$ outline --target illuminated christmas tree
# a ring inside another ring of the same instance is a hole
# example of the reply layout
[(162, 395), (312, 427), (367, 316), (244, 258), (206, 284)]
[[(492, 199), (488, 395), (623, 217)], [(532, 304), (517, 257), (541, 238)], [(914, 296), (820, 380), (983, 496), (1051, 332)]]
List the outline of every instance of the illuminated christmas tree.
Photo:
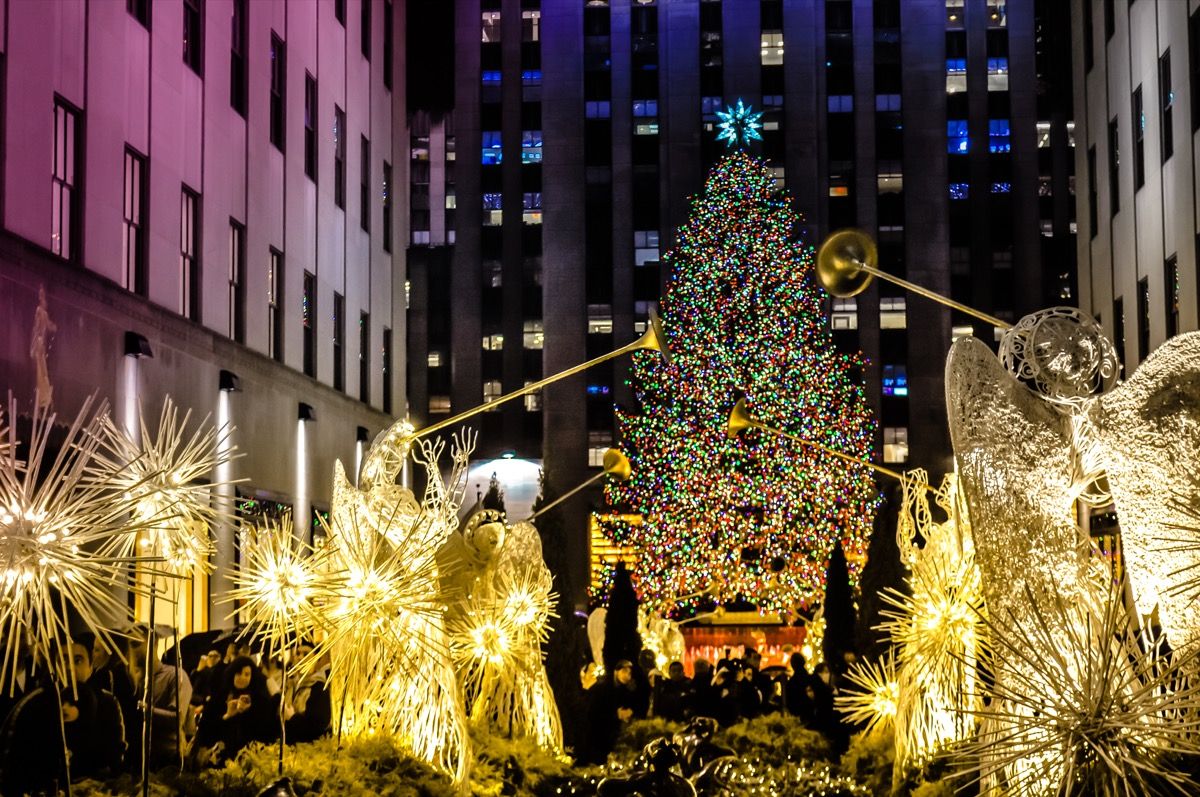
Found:
[[(869, 470), (758, 428), (729, 440), (725, 425), (735, 401), (743, 395), (755, 419), (848, 455), (870, 460), (874, 429), (859, 378), (863, 360), (835, 349), (823, 307), (823, 296), (813, 277), (813, 249), (794, 238), (798, 217), (767, 166), (739, 150), (725, 157), (714, 168), (665, 262), (672, 270), (661, 312), (672, 357), (669, 365), (657, 356), (637, 353), (631, 378), (641, 409), (617, 414), (622, 440), (634, 467), (631, 481), (608, 486), (608, 503), (642, 512), (644, 525), (627, 527), (619, 542), (639, 549), (635, 579), (643, 602), (669, 610), (673, 598), (719, 586), (725, 602), (740, 596), (764, 610), (786, 610), (821, 600), (829, 554), (840, 540), (849, 561), (851, 581), (857, 577), (880, 497)], [(747, 109), (731, 110), (731, 144), (752, 139), (754, 119)], [(685, 612), (694, 601), (682, 601), (676, 608)]]

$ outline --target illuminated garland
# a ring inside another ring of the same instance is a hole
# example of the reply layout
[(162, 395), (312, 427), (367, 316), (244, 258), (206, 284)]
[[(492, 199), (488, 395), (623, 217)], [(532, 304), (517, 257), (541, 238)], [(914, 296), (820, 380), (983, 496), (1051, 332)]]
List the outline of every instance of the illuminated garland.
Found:
[(874, 428), (858, 376), (865, 359), (839, 352), (833, 344), (813, 270), (813, 250), (793, 238), (799, 218), (763, 163), (739, 151), (717, 163), (666, 261), (673, 269), (661, 311), (673, 361), (638, 353), (631, 378), (642, 408), (640, 413), (618, 412), (622, 439), (634, 467), (631, 481), (608, 486), (609, 503), (642, 512), (646, 524), (631, 530), (629, 542), (640, 550), (635, 579), (643, 601), (664, 607), (672, 597), (700, 591), (722, 578), (724, 598), (743, 596), (765, 610), (784, 610), (822, 598), (826, 565), (835, 541), (841, 541), (856, 577), (879, 498), (873, 480), (866, 470), (786, 439), (754, 429), (734, 440), (725, 438), (726, 419), (738, 396), (745, 394), (755, 419), (853, 456), (871, 459)]

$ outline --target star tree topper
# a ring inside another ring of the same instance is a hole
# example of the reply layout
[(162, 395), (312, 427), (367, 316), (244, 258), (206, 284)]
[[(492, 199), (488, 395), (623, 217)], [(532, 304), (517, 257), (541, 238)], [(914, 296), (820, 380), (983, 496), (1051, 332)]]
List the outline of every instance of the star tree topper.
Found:
[(716, 114), (720, 121), (718, 126), (720, 131), (717, 137), (717, 141), (724, 141), (728, 147), (748, 147), (751, 141), (763, 139), (758, 131), (762, 126), (761, 119), (763, 112), (755, 112), (739, 98), (736, 107), (728, 105), (725, 111), (717, 111)]

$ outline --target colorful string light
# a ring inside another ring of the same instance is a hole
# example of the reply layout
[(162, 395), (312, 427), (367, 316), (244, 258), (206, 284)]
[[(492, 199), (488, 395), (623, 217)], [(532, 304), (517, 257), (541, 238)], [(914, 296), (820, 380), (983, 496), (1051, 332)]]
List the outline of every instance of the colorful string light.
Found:
[(834, 543), (840, 539), (856, 576), (879, 499), (871, 473), (818, 450), (756, 429), (727, 440), (725, 424), (735, 400), (745, 394), (754, 416), (765, 423), (855, 457), (870, 459), (875, 425), (868, 411), (860, 374), (865, 358), (837, 351), (829, 331), (820, 291), (813, 279), (813, 250), (793, 237), (799, 218), (765, 164), (738, 150), (717, 163), (666, 261), (673, 269), (661, 312), (673, 357), (669, 365), (656, 356), (636, 354), (632, 379), (642, 412), (618, 412), (623, 444), (634, 466), (631, 480), (607, 487), (610, 504), (642, 512), (646, 523), (630, 530), (628, 542), (640, 550), (635, 580), (643, 601), (665, 608), (673, 597), (698, 592), (722, 578), (724, 598), (740, 595), (765, 611), (783, 611), (821, 599), (825, 570)]

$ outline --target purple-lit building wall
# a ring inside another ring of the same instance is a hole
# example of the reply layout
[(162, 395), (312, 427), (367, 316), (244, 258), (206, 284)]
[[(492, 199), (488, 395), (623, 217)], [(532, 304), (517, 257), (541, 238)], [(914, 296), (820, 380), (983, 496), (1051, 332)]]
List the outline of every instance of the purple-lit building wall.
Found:
[[(45, 287), (49, 315), (57, 326), (47, 361), (57, 410), (70, 415), (93, 390), (112, 404), (118, 417), (139, 399), (153, 417), (166, 394), (201, 417), (228, 412), (240, 454), (232, 472), (241, 492), (292, 504), (301, 512), (327, 504), (335, 458), (353, 471), (359, 438), (375, 434), (406, 408), (404, 253), (408, 221), (407, 186), (408, 144), (404, 113), (404, 0), (51, 0), (0, 0), (2, 150), (0, 182), (0, 383), (28, 407), (33, 401), (36, 368), (28, 350), (39, 288)], [(144, 336), (154, 356), (137, 360), (136, 377), (127, 376), (126, 332)], [(230, 530), (219, 528), (219, 564), (226, 567), (234, 554)], [(242, 392), (219, 397), (219, 371), (237, 374)], [(299, 403), (311, 406), (317, 419), (298, 431)]]

